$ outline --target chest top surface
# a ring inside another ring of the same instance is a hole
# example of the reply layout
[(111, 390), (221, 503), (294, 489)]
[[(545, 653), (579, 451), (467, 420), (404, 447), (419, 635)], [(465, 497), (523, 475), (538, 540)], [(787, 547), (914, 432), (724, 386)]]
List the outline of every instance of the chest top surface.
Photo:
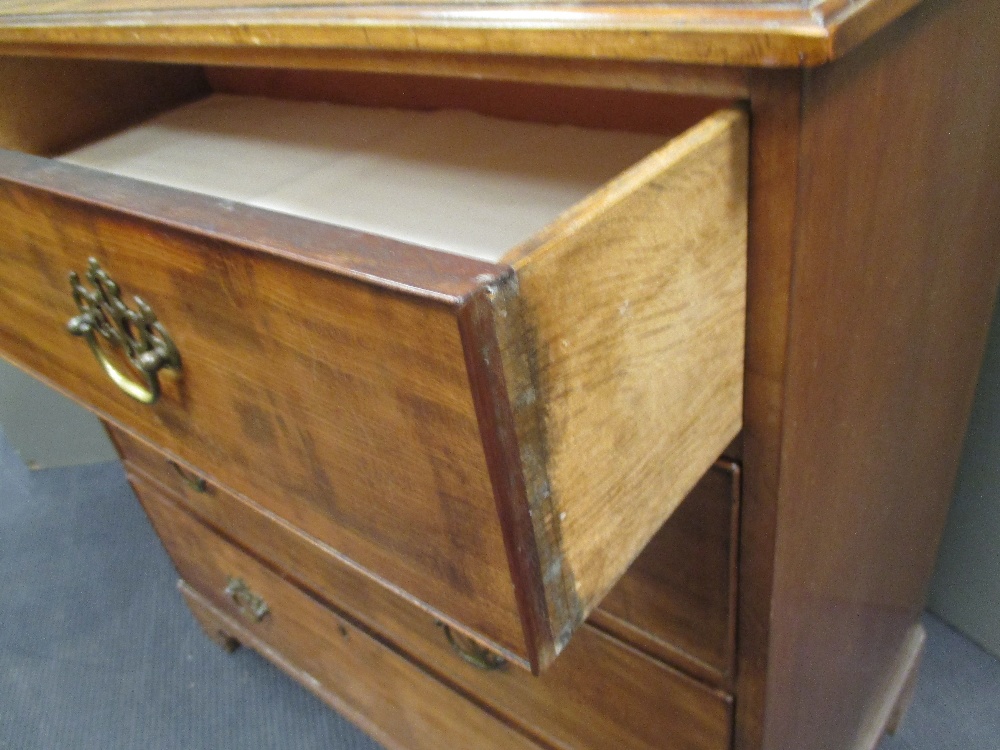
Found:
[(347, 50), (366, 53), (424, 53), (688, 63), (761, 67), (813, 66), (835, 59), (917, 4), (919, 0), (832, 0), (789, 2), (778, 0), (691, 0), (568, 3), (551, 0), (411, 0), (401, 3), (373, 0), (173, 0), (0, 0), (0, 54), (68, 54), (85, 49), (88, 56), (155, 56), (154, 49), (183, 49), (192, 61), (240, 62), (239, 50)]

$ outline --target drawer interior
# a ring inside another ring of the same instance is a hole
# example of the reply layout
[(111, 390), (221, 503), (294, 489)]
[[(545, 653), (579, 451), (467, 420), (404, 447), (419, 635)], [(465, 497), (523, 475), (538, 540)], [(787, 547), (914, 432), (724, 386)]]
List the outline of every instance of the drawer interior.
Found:
[(128, 130), (58, 157), (70, 163), (368, 232), (439, 250), (495, 262), (589, 194), (664, 143), (662, 136), (567, 126), (512, 121), (460, 110), (418, 111), (272, 99), (255, 96), (216, 94), (161, 114)]
[[(655, 97), (654, 120), (647, 101), (639, 102), (638, 121), (598, 114), (613, 106), (621, 113), (635, 112), (637, 103), (622, 100), (619, 93), (521, 85), (511, 92), (489, 90), (485, 93), (472, 87), (431, 88), (428, 97), (388, 96), (378, 90), (401, 83), (377, 77), (311, 72), (211, 70), (149, 65), (136, 67), (136, 92), (146, 92), (151, 74), (174, 81), (159, 100), (137, 101), (117, 119), (141, 121), (93, 141), (94, 123), (78, 122), (79, 130), (50, 145), (59, 159), (77, 165), (385, 236), (422, 246), (497, 263), (595, 190), (725, 103), (680, 97)], [(86, 82), (107, 76), (106, 64), (82, 74)], [(504, 106), (517, 97), (532, 99), (534, 108)], [(403, 90), (425, 91), (427, 80), (412, 80)], [(561, 122), (545, 122), (553, 109), (567, 110)], [(66, 151), (59, 145), (88, 141)], [(579, 101), (588, 96), (591, 115)]]

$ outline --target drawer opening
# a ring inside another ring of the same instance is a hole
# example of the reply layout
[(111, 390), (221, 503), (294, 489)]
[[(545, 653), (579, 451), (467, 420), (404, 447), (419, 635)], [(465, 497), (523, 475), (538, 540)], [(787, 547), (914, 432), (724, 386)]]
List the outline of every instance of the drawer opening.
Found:
[[(484, 92), (425, 79), (387, 81), (375, 76), (216, 68), (206, 71), (207, 90), (198, 87), (192, 100), (145, 118), (142, 122), (58, 155), (64, 162), (391, 238), (411, 244), (495, 263), (506, 261), (519, 247), (593, 192), (722, 105), (710, 100), (520, 85)], [(405, 92), (430, 87), (424, 96), (393, 94), (393, 84)]]

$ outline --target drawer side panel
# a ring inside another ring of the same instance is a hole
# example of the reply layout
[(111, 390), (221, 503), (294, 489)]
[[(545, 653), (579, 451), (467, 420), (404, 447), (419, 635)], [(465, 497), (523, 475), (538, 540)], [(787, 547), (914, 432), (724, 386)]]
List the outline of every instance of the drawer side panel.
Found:
[(498, 328), (514, 328), (516, 335), (500, 335), (501, 340), (529, 342), (527, 350), (504, 349), (504, 367), (518, 431), (531, 507), (548, 508), (538, 545), (559, 545), (562, 575), (544, 579), (547, 585), (564, 587), (562, 601), (578, 600), (579, 610), (557, 626), (557, 648), (566, 641), (576, 623), (595, 607), (741, 427), (745, 318), (748, 132), (746, 116), (736, 109), (717, 112), (617, 178), (514, 256), (517, 288), (496, 295)]

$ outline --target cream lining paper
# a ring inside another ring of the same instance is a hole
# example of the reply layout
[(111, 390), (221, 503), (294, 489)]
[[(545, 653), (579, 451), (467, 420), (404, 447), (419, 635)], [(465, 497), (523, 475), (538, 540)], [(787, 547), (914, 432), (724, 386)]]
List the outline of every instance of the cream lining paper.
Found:
[(516, 122), (460, 111), (414, 112), (214, 94), (60, 157), (66, 162), (399, 239), (461, 255), (494, 261), (541, 229), (589, 193), (664, 143), (665, 137), (566, 126)]

